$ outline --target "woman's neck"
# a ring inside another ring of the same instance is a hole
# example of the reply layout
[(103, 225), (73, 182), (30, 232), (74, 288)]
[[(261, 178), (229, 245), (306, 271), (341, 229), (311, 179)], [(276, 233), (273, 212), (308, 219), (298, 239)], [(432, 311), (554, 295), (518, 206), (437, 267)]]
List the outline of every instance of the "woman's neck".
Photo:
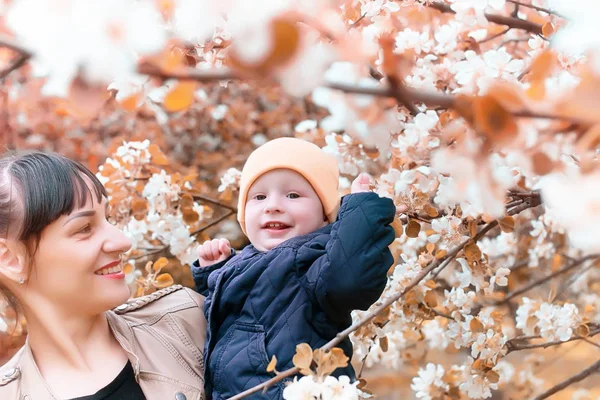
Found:
[(114, 354), (120, 348), (109, 327), (105, 314), (101, 313), (96, 315), (82, 315), (66, 310), (62, 310), (54, 305), (42, 302), (36, 302), (35, 308), (24, 307), (24, 312), (27, 320), (28, 342), (40, 371), (44, 375), (44, 371), (54, 371), (58, 368), (85, 371), (90, 371), (100, 355)]

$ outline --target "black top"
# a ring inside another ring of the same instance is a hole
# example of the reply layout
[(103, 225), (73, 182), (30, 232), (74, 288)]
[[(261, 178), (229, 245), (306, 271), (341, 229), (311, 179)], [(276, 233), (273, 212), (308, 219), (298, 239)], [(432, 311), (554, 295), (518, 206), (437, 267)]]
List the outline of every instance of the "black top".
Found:
[(78, 397), (70, 400), (145, 400), (145, 397), (139, 385), (136, 381), (133, 368), (130, 362), (128, 362), (119, 374), (113, 381), (93, 395)]

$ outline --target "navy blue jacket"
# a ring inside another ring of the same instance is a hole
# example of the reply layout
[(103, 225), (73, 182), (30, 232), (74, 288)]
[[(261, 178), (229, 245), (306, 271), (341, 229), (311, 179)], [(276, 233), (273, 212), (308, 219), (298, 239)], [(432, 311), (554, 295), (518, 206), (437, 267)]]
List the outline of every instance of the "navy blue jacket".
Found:
[[(344, 196), (336, 221), (314, 232), (287, 240), (267, 252), (260, 252), (251, 245), (227, 260), (201, 269), (196, 262), (192, 270), (198, 292), (206, 296), (205, 311), (208, 326), (205, 353), (206, 394), (216, 400), (228, 398), (275, 376), (265, 371), (273, 354), (277, 357), (277, 370), (282, 371), (293, 367), (292, 359), (297, 344), (306, 342), (314, 349), (322, 346), (352, 324), (351, 311), (356, 309), (365, 310), (379, 298), (387, 282), (387, 272), (394, 260), (388, 247), (395, 239), (394, 229), (389, 225), (395, 217), (395, 207), (392, 201), (370, 192)], [(280, 382), (269, 389), (264, 396), (261, 392), (247, 398), (260, 398), (281, 399), (284, 385)], [(346, 338), (339, 346), (348, 357), (352, 358), (352, 343)], [(336, 370), (334, 376), (347, 375), (355, 379), (354, 369), (350, 366)]]

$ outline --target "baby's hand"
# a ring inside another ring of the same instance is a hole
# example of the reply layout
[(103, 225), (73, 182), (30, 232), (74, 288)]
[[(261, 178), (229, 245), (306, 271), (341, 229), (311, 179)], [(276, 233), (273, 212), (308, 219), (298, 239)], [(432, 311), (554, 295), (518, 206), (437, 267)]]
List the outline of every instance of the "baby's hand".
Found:
[[(371, 176), (366, 173), (361, 173), (353, 182), (351, 188), (351, 193), (354, 194), (354, 193), (369, 192), (370, 190), (370, 184)], [(396, 213), (404, 213), (408, 209), (406, 205), (396, 206)]]
[(370, 190), (370, 182), (371, 178), (369, 174), (365, 173), (361, 173), (353, 182), (351, 186), (351, 193), (354, 194), (354, 193), (369, 192)]
[(226, 259), (231, 256), (231, 247), (230, 242), (226, 239), (214, 239), (205, 241), (202, 245), (198, 246), (197, 250), (199, 262), (200, 267), (204, 267), (212, 265), (222, 261)]

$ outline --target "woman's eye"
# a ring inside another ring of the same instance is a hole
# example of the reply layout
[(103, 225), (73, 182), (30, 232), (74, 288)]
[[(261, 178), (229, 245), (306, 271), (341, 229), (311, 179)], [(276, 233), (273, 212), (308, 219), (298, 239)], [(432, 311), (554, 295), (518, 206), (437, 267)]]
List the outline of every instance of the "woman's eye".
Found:
[(266, 199), (266, 196), (261, 194), (262, 195), (258, 195), (254, 196), (254, 199), (257, 200), (262, 200)]
[(91, 226), (92, 225), (88, 224), (81, 229), (76, 233), (81, 234), (86, 234), (91, 232)]
[(296, 193), (290, 193), (286, 196), (291, 199), (296, 199), (300, 197), (300, 195)]
[(117, 225), (117, 224), (116, 220), (111, 217), (107, 217), (106, 219), (108, 223), (109, 222), (112, 225)]

